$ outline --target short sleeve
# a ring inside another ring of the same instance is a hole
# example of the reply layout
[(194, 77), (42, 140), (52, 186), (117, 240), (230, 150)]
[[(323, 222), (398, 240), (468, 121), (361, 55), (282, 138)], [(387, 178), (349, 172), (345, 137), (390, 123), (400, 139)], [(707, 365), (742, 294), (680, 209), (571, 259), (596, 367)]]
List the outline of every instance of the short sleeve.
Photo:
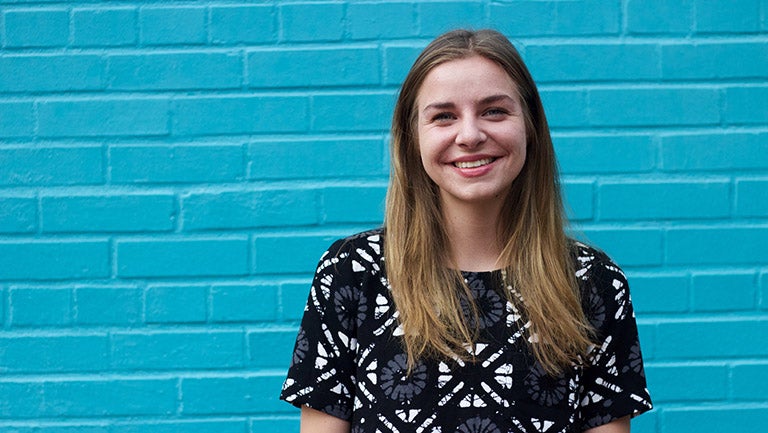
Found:
[(627, 281), (621, 269), (605, 257), (593, 262), (585, 275), (582, 290), (585, 311), (590, 322), (597, 332), (596, 344), (588, 354), (584, 374), (582, 398), (580, 405), (582, 425), (582, 430), (592, 428), (626, 416), (636, 416), (653, 408), (646, 383), (638, 333)]
[(293, 356), (280, 398), (298, 407), (305, 405), (341, 419), (349, 420), (352, 414), (355, 377), (354, 361), (356, 320), (355, 320), (356, 296), (359, 292), (350, 264), (349, 252), (344, 249), (345, 242), (341, 240), (335, 243), (323, 254), (317, 267), (295, 344)]

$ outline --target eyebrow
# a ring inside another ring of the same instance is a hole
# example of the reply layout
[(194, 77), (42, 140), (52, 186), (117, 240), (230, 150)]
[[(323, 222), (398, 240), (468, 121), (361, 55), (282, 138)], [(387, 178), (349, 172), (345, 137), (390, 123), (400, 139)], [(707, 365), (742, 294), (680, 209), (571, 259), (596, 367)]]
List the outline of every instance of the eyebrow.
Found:
[[(514, 103), (514, 99), (510, 96), (506, 94), (495, 94), (497, 95), (492, 95), (482, 98), (478, 103), (482, 105), (498, 102), (503, 100), (507, 100)], [(437, 102), (426, 105), (422, 111), (448, 109), (452, 108), (456, 105), (451, 102)]]

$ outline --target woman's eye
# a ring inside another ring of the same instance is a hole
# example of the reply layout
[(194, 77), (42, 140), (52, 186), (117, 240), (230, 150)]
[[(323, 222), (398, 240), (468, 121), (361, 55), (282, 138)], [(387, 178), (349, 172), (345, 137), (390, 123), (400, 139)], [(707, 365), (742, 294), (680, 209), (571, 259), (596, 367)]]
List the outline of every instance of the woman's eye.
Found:
[(507, 110), (505, 110), (501, 108), (493, 108), (486, 110), (485, 115), (488, 116), (502, 116), (508, 114)]
[(432, 120), (437, 122), (444, 121), (452, 120), (454, 117), (451, 113), (445, 112), (441, 113), (439, 113), (433, 116)]

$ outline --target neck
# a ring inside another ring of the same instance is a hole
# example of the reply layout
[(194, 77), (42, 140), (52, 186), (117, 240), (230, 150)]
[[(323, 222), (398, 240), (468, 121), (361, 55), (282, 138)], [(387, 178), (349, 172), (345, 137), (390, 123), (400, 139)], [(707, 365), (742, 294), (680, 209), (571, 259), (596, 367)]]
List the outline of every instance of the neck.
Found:
[(450, 244), (451, 256), (460, 270), (469, 271), (488, 271), (498, 269), (498, 260), (501, 253), (501, 247), (498, 241), (498, 224), (501, 208), (501, 203), (478, 204), (456, 203), (448, 203), (443, 200), (443, 215)]

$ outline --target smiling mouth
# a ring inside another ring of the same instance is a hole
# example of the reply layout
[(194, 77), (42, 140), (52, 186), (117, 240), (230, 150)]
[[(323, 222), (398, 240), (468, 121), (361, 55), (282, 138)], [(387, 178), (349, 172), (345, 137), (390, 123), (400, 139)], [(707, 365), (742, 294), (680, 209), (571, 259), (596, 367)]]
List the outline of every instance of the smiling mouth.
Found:
[(471, 168), (475, 168), (483, 166), (491, 163), (497, 159), (495, 158), (485, 158), (478, 160), (474, 161), (460, 162), (455, 162), (452, 164), (458, 168), (466, 169)]

